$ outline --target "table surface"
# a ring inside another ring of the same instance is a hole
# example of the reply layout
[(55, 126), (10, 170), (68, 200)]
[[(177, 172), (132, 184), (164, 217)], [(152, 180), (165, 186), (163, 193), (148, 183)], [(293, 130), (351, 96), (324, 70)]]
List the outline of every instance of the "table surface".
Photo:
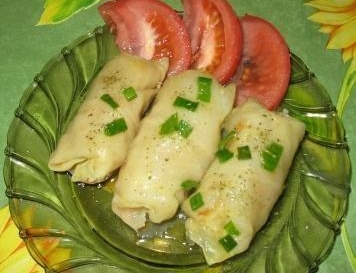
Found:
[[(14, 112), (25, 89), (32, 82), (33, 78), (41, 69), (50, 58), (59, 53), (62, 48), (78, 37), (103, 23), (95, 7), (79, 13), (62, 23), (54, 25), (36, 26), (41, 14), (45, 0), (34, 0), (30, 1), (22, 0), (13, 1), (9, 0), (1, 0), (0, 17), (3, 21), (0, 25), (0, 90), (1, 94), (0, 107), (0, 140), (2, 152), (6, 146), (6, 134)], [(307, 19), (310, 14), (314, 12), (313, 8), (304, 5), (302, 0), (291, 1), (275, 0), (268, 1), (263, 4), (258, 0), (241, 0), (238, 5), (235, 1), (231, 1), (238, 14), (250, 13), (260, 15), (270, 20), (281, 30), (293, 52), (300, 56), (328, 90), (333, 101), (337, 102), (337, 97), (346, 68), (339, 50), (325, 50), (328, 35), (318, 32), (319, 26)], [(354, 272), (346, 256), (341, 237), (338, 236), (333, 250), (327, 260), (320, 265), (319, 272), (326, 273), (336, 272), (343, 273)], [(356, 94), (352, 93), (344, 114), (342, 118), (345, 126), (350, 147), (350, 155), (353, 166), (356, 162), (355, 148), (356, 150), (355, 123), (351, 121), (356, 110)], [(352, 241), (356, 242), (356, 232), (350, 228), (356, 225), (355, 209), (356, 195), (353, 191), (350, 198), (350, 207), (347, 219), (347, 225)], [(7, 207), (7, 199), (5, 195), (5, 185), (2, 178), (0, 182), (0, 208)], [(4, 251), (5, 244), (0, 243), (0, 269), (2, 259), (1, 255)], [(166, 1), (179, 9), (178, 1)], [(4, 153), (0, 153), (1, 170), (3, 167)], [(312, 25), (305, 30), (305, 24)], [(351, 181), (353, 190), (355, 181)]]

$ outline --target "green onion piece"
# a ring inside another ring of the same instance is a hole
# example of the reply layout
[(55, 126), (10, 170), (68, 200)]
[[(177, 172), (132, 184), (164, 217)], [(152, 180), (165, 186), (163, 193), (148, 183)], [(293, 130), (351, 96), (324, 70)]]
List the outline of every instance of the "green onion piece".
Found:
[(107, 94), (104, 94), (99, 98), (106, 103), (114, 109), (115, 109), (119, 106), (110, 95), (106, 93)]
[(244, 146), (241, 146), (237, 148), (237, 153), (238, 151), (237, 158), (240, 160), (244, 160), (251, 159), (252, 157), (250, 149), (248, 145)]
[(197, 193), (191, 196), (189, 200), (190, 204), (192, 210), (194, 211), (198, 209), (204, 205), (204, 203), (202, 195), (200, 192)]
[(219, 142), (218, 147), (219, 150), (223, 150), (226, 146), (236, 135), (236, 131), (232, 130), (234, 131), (231, 131), (224, 136), (223, 136)]
[(184, 181), (181, 184), (181, 186), (184, 190), (189, 191), (189, 190), (197, 188), (197, 187), (199, 184), (199, 182), (194, 180), (189, 179)]
[(225, 231), (229, 234), (231, 235), (235, 235), (237, 236), (241, 234), (240, 232), (232, 221), (229, 221), (224, 227)]
[(184, 108), (188, 110), (193, 112), (196, 111), (197, 108), (199, 104), (200, 103), (196, 102), (183, 98), (179, 96), (178, 96), (174, 102), (173, 104), (174, 106)]
[(124, 96), (125, 96), (126, 100), (129, 101), (133, 100), (133, 99), (137, 98), (137, 94), (135, 89), (133, 87), (129, 87), (127, 88), (122, 91)]
[(170, 134), (174, 132), (178, 129), (178, 114), (176, 113), (172, 115), (161, 125), (160, 131), (160, 135), (166, 135)]
[(105, 135), (110, 136), (126, 131), (128, 128), (126, 123), (124, 119), (122, 118), (118, 118), (120, 119), (116, 119), (109, 123), (105, 125), (104, 130)]
[(268, 145), (265, 148), (262, 152), (262, 163), (265, 170), (272, 172), (277, 166), (283, 151), (283, 146), (276, 142), (273, 142)]
[(234, 153), (233, 153), (227, 149), (225, 148), (221, 150), (219, 150), (215, 153), (217, 154), (215, 154), (219, 161), (221, 163), (225, 162), (232, 158), (234, 155)]
[(208, 102), (210, 102), (211, 96), (212, 79), (211, 78), (203, 77), (198, 77), (197, 83), (198, 87), (198, 94), (197, 99), (201, 101)]
[(183, 120), (180, 120), (178, 124), (177, 129), (180, 134), (181, 135), (185, 138), (186, 138), (192, 133), (193, 129), (193, 128), (190, 124)]
[(229, 234), (225, 236), (220, 239), (219, 242), (223, 247), (224, 248), (226, 252), (230, 252), (231, 250), (237, 246), (237, 242), (234, 239), (234, 238)]

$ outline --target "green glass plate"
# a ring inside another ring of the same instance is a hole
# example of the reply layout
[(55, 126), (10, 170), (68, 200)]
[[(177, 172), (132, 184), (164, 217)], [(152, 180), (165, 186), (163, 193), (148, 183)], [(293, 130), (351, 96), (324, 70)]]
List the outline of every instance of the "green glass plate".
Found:
[(68, 270), (72, 272), (131, 272), (135, 273), (150, 272), (162, 273), (177, 272), (233, 273), (240, 272), (314, 272), (330, 252), (347, 209), (350, 186), (351, 169), (344, 129), (325, 89), (297, 56), (291, 55), (293, 69), (289, 90), (280, 108), (306, 124), (307, 134), (297, 154), (287, 180), (284, 193), (274, 208), (266, 225), (260, 230), (247, 251), (219, 265), (208, 267), (199, 248), (185, 238), (184, 215), (178, 212), (175, 218), (160, 225), (150, 224), (137, 235), (111, 212), (112, 180), (96, 186), (86, 186), (80, 183), (72, 183), (68, 174), (51, 172), (47, 166), (49, 156), (55, 148), (57, 141), (85, 96), (88, 85), (105, 63), (118, 52), (113, 37), (105, 27), (99, 27), (62, 50), (61, 54), (50, 60), (23, 95), (8, 133), (4, 172), (11, 213), (30, 254), (50, 272), (60, 272)]

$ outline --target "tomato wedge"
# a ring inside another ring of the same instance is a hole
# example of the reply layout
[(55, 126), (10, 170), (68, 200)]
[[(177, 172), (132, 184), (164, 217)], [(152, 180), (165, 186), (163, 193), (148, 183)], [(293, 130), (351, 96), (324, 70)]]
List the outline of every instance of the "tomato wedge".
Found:
[(278, 30), (269, 22), (261, 18), (249, 15), (245, 15), (241, 20), (244, 38), (243, 53), (242, 60), (237, 75), (237, 88), (236, 105), (243, 103), (246, 99), (250, 97), (254, 98), (270, 110), (275, 110), (278, 106), (283, 98), (287, 90), (289, 82), (291, 69), (290, 56), (289, 49), (284, 39)]
[(230, 4), (225, 0), (182, 0), (184, 10), (183, 21), (185, 22), (191, 40), (193, 56), (192, 61), (192, 67), (206, 70), (213, 74), (221, 83), (226, 83), (235, 73), (241, 58), (242, 52), (242, 29), (239, 20)]
[(170, 61), (170, 65), (168, 75), (173, 74), (186, 69), (190, 66), (191, 60), (191, 48), (189, 35), (181, 18), (170, 6), (158, 0), (118, 0), (106, 2), (99, 6), (99, 11), (104, 20), (112, 32), (116, 34), (116, 43), (119, 48), (124, 51), (147, 59), (159, 59), (163, 57), (169, 57)]

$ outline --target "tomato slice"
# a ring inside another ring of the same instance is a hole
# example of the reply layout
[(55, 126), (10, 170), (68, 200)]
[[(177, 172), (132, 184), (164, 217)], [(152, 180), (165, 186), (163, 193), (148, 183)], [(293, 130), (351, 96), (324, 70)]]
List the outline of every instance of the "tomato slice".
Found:
[(181, 18), (170, 6), (158, 0), (117, 0), (103, 3), (99, 8), (100, 13), (106, 23), (112, 32), (116, 34), (116, 43), (119, 48), (124, 51), (147, 59), (159, 59), (163, 57), (169, 57), (170, 63), (168, 75), (173, 74), (186, 69), (190, 66), (191, 60), (191, 48), (189, 35)]
[(241, 58), (242, 52), (242, 29), (239, 20), (230, 4), (225, 0), (182, 0), (184, 11), (183, 19), (186, 25), (191, 40), (193, 56), (192, 61), (192, 67), (206, 70), (213, 74), (221, 83), (226, 83), (235, 73)]
[(245, 15), (241, 20), (244, 38), (243, 53), (242, 60), (237, 75), (237, 88), (236, 105), (243, 103), (246, 99), (250, 97), (254, 98), (270, 110), (275, 110), (278, 106), (283, 98), (287, 90), (289, 82), (291, 69), (290, 56), (289, 49), (284, 39), (278, 30), (269, 22), (261, 18), (249, 15)]

